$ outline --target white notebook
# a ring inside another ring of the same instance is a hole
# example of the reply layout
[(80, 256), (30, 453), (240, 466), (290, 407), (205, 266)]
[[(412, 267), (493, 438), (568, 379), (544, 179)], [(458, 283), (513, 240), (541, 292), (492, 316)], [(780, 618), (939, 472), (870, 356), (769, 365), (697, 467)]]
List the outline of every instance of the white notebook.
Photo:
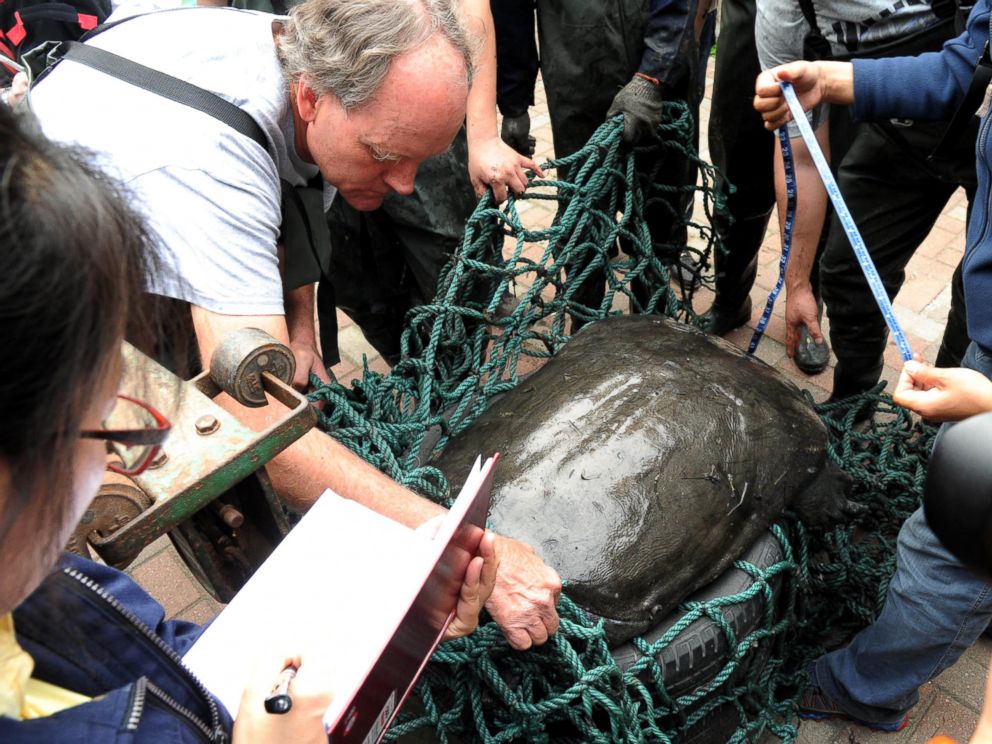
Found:
[(493, 470), (497, 457), (477, 461), (458, 497), (434, 535), (411, 529), (327, 490), (184, 656), (185, 663), (234, 716), (247, 680), (256, 672), (258, 656), (268, 659), (275, 653), (302, 654), (305, 666), (307, 657), (327, 659), (334, 678), (328, 681), (335, 697), (323, 720), (332, 741), (371, 744), (381, 738), (436, 647), (453, 615), (465, 569), (479, 547), (488, 513)]

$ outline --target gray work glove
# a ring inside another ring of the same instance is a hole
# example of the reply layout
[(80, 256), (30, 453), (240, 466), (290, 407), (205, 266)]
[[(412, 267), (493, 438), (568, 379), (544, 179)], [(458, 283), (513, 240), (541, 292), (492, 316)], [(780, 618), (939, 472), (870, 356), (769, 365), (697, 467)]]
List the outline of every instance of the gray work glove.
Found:
[(634, 145), (644, 139), (653, 137), (662, 119), (663, 103), (660, 87), (645, 78), (635, 76), (616, 95), (607, 113), (607, 119), (622, 113), (624, 122), (623, 139), (629, 145)]
[(501, 138), (505, 143), (521, 154), (527, 157), (533, 157), (536, 142), (534, 138), (529, 136), (530, 128), (530, 119), (527, 110), (518, 116), (505, 116), (502, 121)]

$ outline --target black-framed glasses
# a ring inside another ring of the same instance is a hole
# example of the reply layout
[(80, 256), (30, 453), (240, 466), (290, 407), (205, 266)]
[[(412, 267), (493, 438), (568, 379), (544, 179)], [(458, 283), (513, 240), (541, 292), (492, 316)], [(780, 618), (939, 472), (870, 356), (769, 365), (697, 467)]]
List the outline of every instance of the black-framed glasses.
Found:
[(107, 443), (108, 452), (120, 461), (108, 461), (107, 469), (125, 476), (138, 475), (146, 469), (157, 456), (171, 429), (171, 424), (166, 417), (147, 403), (123, 394), (118, 394), (115, 405), (109, 416), (102, 422), (103, 428), (96, 430), (83, 430), (79, 435), (84, 438), (103, 440)]

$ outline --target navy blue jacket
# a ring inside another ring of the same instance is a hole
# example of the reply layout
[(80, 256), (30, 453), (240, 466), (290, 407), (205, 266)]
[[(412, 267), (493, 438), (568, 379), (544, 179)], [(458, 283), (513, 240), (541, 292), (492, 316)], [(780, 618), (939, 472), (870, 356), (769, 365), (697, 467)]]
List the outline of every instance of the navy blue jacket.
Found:
[[(925, 120), (949, 120), (965, 94), (990, 33), (990, 0), (978, 0), (969, 17), (965, 31), (957, 38), (947, 42), (941, 51), (910, 57), (887, 58), (874, 60), (854, 60), (855, 117), (868, 120), (894, 117)], [(976, 147), (977, 167), (977, 190), (968, 227), (963, 276), (967, 309), (969, 337), (988, 352), (992, 352), (992, 230), (990, 224), (990, 179), (992, 175), (992, 144), (989, 140), (992, 121), (987, 113), (981, 121)]]
[(164, 621), (164, 609), (124, 573), (66, 553), (58, 569), (13, 613), (18, 643), (35, 659), (34, 677), (96, 699), (48, 717), (23, 722), (0, 717), (0, 742), (63, 742), (178, 743), (229, 742), (232, 721), (226, 710), (178, 660), (202, 632), (202, 627), (184, 621)]
[(689, 53), (694, 40), (696, 14), (699, 0), (651, 0), (644, 35), (645, 48), (640, 65), (639, 71), (667, 85), (673, 86), (690, 74), (690, 66), (697, 63), (695, 56)]

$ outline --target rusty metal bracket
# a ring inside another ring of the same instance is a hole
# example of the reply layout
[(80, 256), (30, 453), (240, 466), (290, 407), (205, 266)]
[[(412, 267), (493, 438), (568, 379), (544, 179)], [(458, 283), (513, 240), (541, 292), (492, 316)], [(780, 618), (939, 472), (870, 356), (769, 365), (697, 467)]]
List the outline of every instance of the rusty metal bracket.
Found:
[(152, 505), (108, 536), (89, 533), (88, 541), (106, 562), (118, 567), (127, 566), (143, 548), (190, 517), (232, 486), (256, 471), (313, 427), (316, 422), (316, 414), (306, 398), (270, 372), (261, 372), (262, 386), (270, 398), (287, 409), (286, 414), (262, 431), (253, 431), (213, 400), (223, 392), (207, 371), (186, 383), (133, 348), (125, 344), (124, 352), (127, 374), (123, 386), (167, 413), (174, 426), (162, 453), (152, 467), (133, 480), (151, 499)]

